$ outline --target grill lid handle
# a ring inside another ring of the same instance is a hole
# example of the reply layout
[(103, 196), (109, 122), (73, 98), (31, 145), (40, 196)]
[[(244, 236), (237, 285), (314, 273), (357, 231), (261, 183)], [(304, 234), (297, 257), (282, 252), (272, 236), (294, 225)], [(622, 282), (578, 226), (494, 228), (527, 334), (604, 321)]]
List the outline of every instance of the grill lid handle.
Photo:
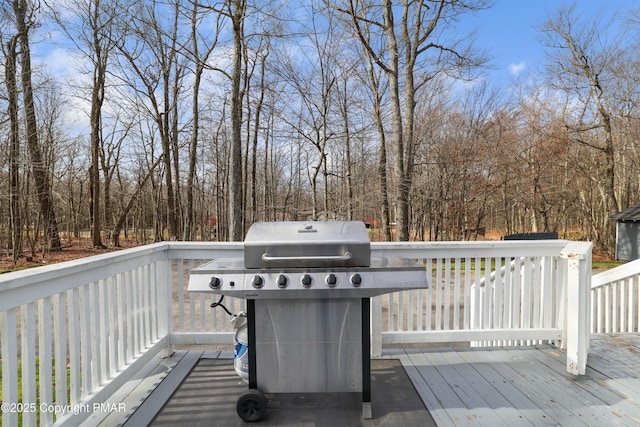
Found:
[(271, 256), (264, 252), (261, 259), (266, 262), (278, 262), (301, 261), (347, 261), (352, 259), (353, 255), (351, 252), (345, 252), (345, 255), (325, 256)]

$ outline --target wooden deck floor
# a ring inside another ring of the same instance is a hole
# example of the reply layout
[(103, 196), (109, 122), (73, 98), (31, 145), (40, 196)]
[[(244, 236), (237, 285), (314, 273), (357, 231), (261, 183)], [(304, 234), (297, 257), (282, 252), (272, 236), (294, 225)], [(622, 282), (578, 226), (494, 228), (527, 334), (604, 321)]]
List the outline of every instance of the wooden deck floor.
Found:
[(390, 352), (390, 356), (399, 358), (438, 426), (614, 426), (640, 426), (640, 336), (635, 335), (593, 338), (586, 375), (577, 377), (565, 372), (566, 355), (551, 346), (542, 346), (523, 348), (398, 350)]
[[(593, 339), (586, 375), (577, 377), (565, 372), (565, 354), (550, 346), (539, 346), (523, 348), (452, 348), (387, 350), (384, 357), (399, 359), (416, 390), (438, 426), (640, 426), (640, 335), (603, 336)], [(128, 414), (113, 414), (100, 424), (111, 426), (117, 425), (135, 426), (159, 412), (165, 403), (171, 404), (172, 394), (195, 366), (202, 352), (182, 352), (162, 365), (141, 374), (140, 383), (125, 395), (115, 398), (127, 402)], [(206, 357), (230, 357), (229, 351), (217, 354), (205, 353)], [(211, 393), (215, 392), (217, 384), (211, 383)], [(155, 390), (152, 398), (146, 398), (150, 390)]]

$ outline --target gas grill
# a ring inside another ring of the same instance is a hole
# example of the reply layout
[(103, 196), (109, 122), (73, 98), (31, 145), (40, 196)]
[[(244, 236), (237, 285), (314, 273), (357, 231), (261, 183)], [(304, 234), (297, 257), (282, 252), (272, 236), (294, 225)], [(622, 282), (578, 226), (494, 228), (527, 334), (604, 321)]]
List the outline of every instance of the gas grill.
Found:
[(409, 259), (371, 257), (370, 241), (364, 222), (265, 222), (252, 224), (244, 240), (244, 258), (215, 260), (191, 270), (188, 288), (189, 292), (206, 292), (243, 298), (246, 302), (248, 333), (248, 391), (239, 398), (237, 406), (238, 415), (246, 421), (260, 421), (267, 410), (264, 393), (306, 393), (345, 392), (362, 393), (363, 417), (371, 419), (370, 357), (370, 297), (407, 289), (428, 288), (428, 282), (425, 267)]

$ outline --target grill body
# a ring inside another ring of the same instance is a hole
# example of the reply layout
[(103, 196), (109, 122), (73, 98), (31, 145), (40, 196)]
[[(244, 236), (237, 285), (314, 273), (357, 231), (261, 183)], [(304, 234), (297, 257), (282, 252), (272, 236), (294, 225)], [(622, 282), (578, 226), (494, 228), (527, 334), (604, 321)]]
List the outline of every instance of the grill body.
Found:
[[(244, 258), (215, 260), (191, 270), (188, 290), (192, 292), (212, 292), (246, 299), (249, 334), (249, 388), (268, 393), (362, 392), (363, 418), (371, 418), (370, 371), (370, 297), (404, 289), (427, 288), (428, 284), (424, 266), (407, 259), (391, 258), (371, 258), (370, 241), (363, 222), (290, 222), (256, 223), (249, 230), (244, 240)], [(239, 408), (239, 415), (245, 419)]]
[(349, 298), (324, 301), (320, 299), (271, 299), (255, 304), (256, 332), (256, 364), (258, 388), (269, 393), (352, 392), (362, 392), (362, 320), (361, 299)]

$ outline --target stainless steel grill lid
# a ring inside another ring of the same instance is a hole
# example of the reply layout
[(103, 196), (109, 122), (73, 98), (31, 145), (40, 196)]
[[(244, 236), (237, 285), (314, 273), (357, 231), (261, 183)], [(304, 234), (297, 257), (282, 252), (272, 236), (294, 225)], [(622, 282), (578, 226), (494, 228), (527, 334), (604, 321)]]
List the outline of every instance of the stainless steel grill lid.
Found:
[(364, 223), (351, 221), (347, 222), (336, 221), (326, 222), (264, 222), (254, 223), (249, 230), (244, 241), (244, 267), (248, 269), (284, 267), (292, 268), (301, 267), (366, 267), (370, 265), (370, 243), (368, 234)]

